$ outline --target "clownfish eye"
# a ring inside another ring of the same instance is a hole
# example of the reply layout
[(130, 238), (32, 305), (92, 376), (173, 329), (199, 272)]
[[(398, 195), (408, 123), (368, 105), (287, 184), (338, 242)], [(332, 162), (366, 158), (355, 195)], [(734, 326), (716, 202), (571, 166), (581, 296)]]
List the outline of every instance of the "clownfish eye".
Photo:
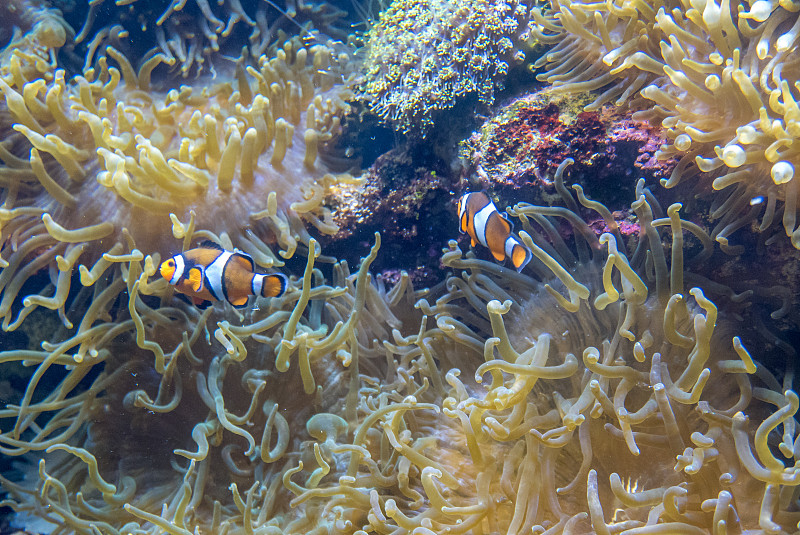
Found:
[(170, 267), (174, 267), (175, 263), (174, 260), (170, 259), (167, 263), (168, 266)]

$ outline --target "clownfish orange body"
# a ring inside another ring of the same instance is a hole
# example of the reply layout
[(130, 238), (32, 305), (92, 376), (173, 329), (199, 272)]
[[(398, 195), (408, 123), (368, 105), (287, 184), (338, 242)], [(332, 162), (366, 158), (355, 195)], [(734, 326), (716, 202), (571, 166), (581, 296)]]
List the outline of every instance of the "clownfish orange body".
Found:
[(460, 224), (460, 231), (469, 235), (473, 247), (478, 243), (488, 248), (496, 260), (502, 262), (507, 256), (517, 271), (521, 271), (531, 259), (531, 251), (512, 233), (513, 225), (507, 218), (500, 214), (491, 200), (482, 192), (464, 194), (458, 202), (458, 213)]
[(179, 292), (189, 297), (196, 306), (206, 309), (213, 301), (226, 299), (232, 306), (239, 308), (244, 307), (250, 295), (259, 295), (265, 297), (274, 297), (282, 295), (288, 287), (288, 278), (281, 274), (263, 274), (255, 273), (255, 263), (250, 256), (240, 251), (227, 251), (214, 242), (208, 240), (201, 243), (199, 247), (178, 254), (161, 263), (159, 271), (162, 277), (168, 281)]

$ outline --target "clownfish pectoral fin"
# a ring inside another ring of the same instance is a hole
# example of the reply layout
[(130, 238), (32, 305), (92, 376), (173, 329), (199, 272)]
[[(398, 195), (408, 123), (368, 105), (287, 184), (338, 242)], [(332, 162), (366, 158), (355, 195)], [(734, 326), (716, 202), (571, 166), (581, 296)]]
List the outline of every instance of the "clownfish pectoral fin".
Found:
[(195, 266), (188, 271), (187, 278), (191, 286), (192, 291), (196, 292), (200, 292), (203, 288), (204, 272), (203, 268), (199, 266)]
[(473, 248), (477, 246), (478, 242), (477, 241), (474, 237), (471, 236), (471, 245)]
[(285, 275), (278, 273), (273, 274), (264, 275), (261, 290), (261, 295), (264, 297), (277, 297), (285, 293), (288, 287), (288, 279)]
[(204, 310), (209, 307), (212, 303), (211, 301), (195, 297), (190, 298), (193, 304), (198, 308), (202, 310)]

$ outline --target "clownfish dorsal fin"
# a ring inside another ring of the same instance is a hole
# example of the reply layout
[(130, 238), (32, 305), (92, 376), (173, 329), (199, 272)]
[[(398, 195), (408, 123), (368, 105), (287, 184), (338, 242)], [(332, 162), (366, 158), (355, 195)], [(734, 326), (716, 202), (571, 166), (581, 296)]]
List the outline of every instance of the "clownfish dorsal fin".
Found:
[(188, 271), (187, 275), (187, 279), (191, 285), (191, 289), (195, 292), (199, 292), (203, 290), (204, 271), (202, 266), (194, 266)]
[(200, 247), (210, 248), (220, 250), (224, 250), (224, 248), (219, 244), (209, 239), (206, 239), (199, 243)]
[(249, 265), (249, 271), (255, 271), (255, 263), (252, 257), (248, 254), (238, 249), (234, 249), (234, 253), (233, 256), (241, 259)]
[(512, 232), (514, 228), (514, 223), (510, 218), (507, 212), (503, 211), (504, 212), (499, 212), (501, 216), (509, 225), (509, 232)]

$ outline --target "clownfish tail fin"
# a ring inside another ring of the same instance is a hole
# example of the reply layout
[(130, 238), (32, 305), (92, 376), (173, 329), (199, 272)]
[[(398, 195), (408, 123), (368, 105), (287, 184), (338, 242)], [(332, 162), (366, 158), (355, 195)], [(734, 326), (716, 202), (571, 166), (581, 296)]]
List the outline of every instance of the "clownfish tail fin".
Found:
[(512, 234), (509, 238), (511, 247), (507, 249), (509, 258), (515, 269), (519, 272), (532, 260), (532, 252)]
[(261, 293), (262, 297), (278, 297), (285, 293), (288, 287), (288, 279), (285, 275), (278, 273), (272, 273), (274, 274), (263, 275), (263, 282), (261, 288)]

